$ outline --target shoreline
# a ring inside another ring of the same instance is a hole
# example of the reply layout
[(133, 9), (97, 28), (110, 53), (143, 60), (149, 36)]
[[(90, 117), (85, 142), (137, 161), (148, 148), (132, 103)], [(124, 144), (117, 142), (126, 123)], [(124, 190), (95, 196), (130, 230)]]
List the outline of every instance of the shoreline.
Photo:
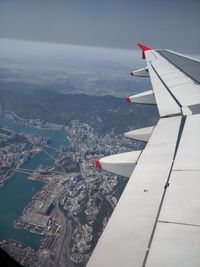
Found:
[(49, 122), (46, 122), (45, 125), (42, 125), (42, 122), (38, 119), (25, 119), (20, 117), (15, 113), (12, 111), (6, 110), (2, 110), (0, 116), (4, 116), (12, 120), (13, 122), (22, 124), (26, 126), (32, 127), (37, 129), (44, 130), (62, 131), (62, 130), (66, 131), (68, 127), (69, 126), (57, 124)]
[[(54, 140), (55, 144), (55, 147), (51, 147), (47, 145), (44, 146), (39, 149), (33, 149), (31, 156), (27, 159), (11, 168), (5, 177), (0, 182), (0, 187), (5, 188), (8, 181), (10, 181), (18, 172), (14, 169), (21, 168), (26, 168), (26, 164), (39, 154), (45, 150), (52, 148), (52, 153), (60, 147), (64, 142), (61, 140), (66, 140), (66, 134), (64, 130), (63, 126), (55, 127), (49, 127), (45, 129), (42, 127), (36, 127), (28, 123), (24, 120), (20, 120), (13, 116), (13, 113), (7, 112), (3, 114), (3, 111), (0, 116), (6, 120), (2, 120), (2, 127), (10, 128), (14, 131), (21, 131), (20, 125), (24, 125), (24, 132), (26, 135), (26, 129), (27, 129), (27, 133), (33, 128), (32, 134), (37, 133), (37, 129), (50, 131), (50, 137), (55, 136)], [(46, 235), (46, 229), (44, 233), (40, 233), (36, 230), (22, 227), (16, 227), (15, 222), (20, 218), (20, 214), (10, 222), (13, 226), (13, 228), (26, 231), (28, 233), (35, 234), (41, 236), (41, 239), (38, 246), (32, 245), (30, 246), (31, 242), (26, 243), (26, 241), (23, 237), (18, 240), (16, 235), (11, 233), (8, 238), (3, 235), (0, 243), (5, 242), (12, 238), (14, 243), (20, 242), (24, 244), (25, 246), (33, 248), (39, 252), (41, 245), (46, 245), (45, 239), (49, 240), (48, 233)], [(42, 177), (42, 174), (36, 172), (35, 174), (28, 174), (24, 176), (26, 180), (31, 180), (34, 182), (40, 182), (44, 184), (41, 189), (33, 194), (32, 196), (21, 210), (21, 215), (24, 210), (37, 196), (38, 192), (42, 192), (44, 188), (45, 184), (47, 184), (49, 178), (46, 176)], [(52, 161), (49, 156), (44, 158), (44, 164), (43, 161), (43, 154), (37, 159), (37, 157), (33, 163), (33, 167), (32, 164), (28, 164), (27, 169), (32, 168), (35, 172), (39, 167), (41, 163), (46, 169)], [(9, 120), (14, 122), (17, 125), (11, 124), (13, 123), (9, 124)], [(48, 133), (44, 132), (44, 136), (49, 136)], [(55, 131), (59, 134), (55, 134), (54, 132)], [(63, 134), (58, 133), (63, 131)], [(55, 174), (51, 173), (51, 176)], [(30, 128), (25, 128), (29, 126)], [(12, 116), (9, 115), (12, 114)]]
[[(6, 184), (17, 172), (16, 170), (11, 169), (10, 172), (12, 172), (8, 175), (4, 176), (4, 178), (2, 179), (0, 179), (0, 188), (4, 187)], [(42, 150), (36, 152), (31, 156), (32, 157), (28, 159), (22, 163), (17, 165), (15, 169), (17, 168), (21, 168), (24, 164), (29, 162), (32, 159), (38, 154), (42, 152)], [(29, 176), (31, 175), (26, 174)], [(27, 178), (28, 180), (28, 177)]]

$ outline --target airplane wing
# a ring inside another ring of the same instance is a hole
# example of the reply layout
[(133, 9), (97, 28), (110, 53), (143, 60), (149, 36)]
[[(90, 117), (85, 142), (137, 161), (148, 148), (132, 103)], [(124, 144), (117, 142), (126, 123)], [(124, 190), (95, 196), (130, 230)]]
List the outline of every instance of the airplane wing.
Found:
[(131, 72), (132, 76), (150, 77), (153, 90), (128, 97), (126, 101), (147, 104), (157, 104), (160, 118), (156, 126), (129, 132), (124, 135), (130, 138), (146, 141), (146, 146), (143, 151), (133, 151), (99, 159), (96, 163), (98, 167), (130, 178), (124, 191), (112, 215), (89, 260), (87, 267), (200, 267), (200, 84), (200, 61), (190, 58), (168, 50), (154, 50), (142, 44), (138, 44), (142, 50), (142, 57), (146, 59), (147, 66), (143, 69)]

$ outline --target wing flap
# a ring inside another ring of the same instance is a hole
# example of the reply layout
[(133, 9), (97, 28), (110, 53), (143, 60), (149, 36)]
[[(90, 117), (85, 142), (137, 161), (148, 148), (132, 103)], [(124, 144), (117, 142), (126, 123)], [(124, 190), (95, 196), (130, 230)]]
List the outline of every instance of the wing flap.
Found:
[(151, 81), (154, 93), (158, 108), (160, 116), (162, 117), (176, 115), (181, 114), (181, 110), (179, 105), (176, 101), (171, 95), (170, 93), (166, 88), (166, 87), (159, 78), (158, 76), (152, 67), (150, 63), (147, 63), (151, 79)]
[(157, 228), (151, 250), (149, 254), (147, 262), (145, 267), (178, 267), (178, 266), (185, 267), (199, 267), (200, 265), (199, 249), (200, 239), (200, 227), (191, 226), (174, 224), (168, 223), (163, 223), (159, 222)]
[(172, 94), (176, 95), (177, 99), (179, 99), (180, 103), (181, 103), (182, 107), (185, 107), (198, 104), (200, 103), (200, 86), (194, 84), (190, 84), (190, 83), (188, 84), (183, 84), (174, 86), (170, 88)]
[(167, 189), (163, 201), (157, 223), (155, 226), (155, 233), (152, 239), (152, 241), (145, 266), (149, 267), (168, 266), (173, 266), (196, 267), (200, 266), (199, 248), (200, 240), (200, 219), (199, 215), (200, 205), (199, 197), (200, 179), (200, 143), (199, 139), (200, 133), (200, 114), (197, 115), (187, 116), (183, 125), (182, 123), (182, 132), (179, 138), (177, 151), (175, 154), (175, 158), (172, 170), (170, 175)]
[(200, 170), (200, 120), (200, 116), (198, 113), (197, 115), (187, 116), (185, 123), (185, 126), (183, 130), (182, 138), (181, 138), (175, 161), (173, 168), (173, 170)]
[(200, 206), (199, 196), (200, 180), (200, 171), (173, 171), (170, 178), (170, 183), (166, 194), (164, 203), (160, 214), (159, 221), (175, 223), (180, 224), (188, 224), (193, 225), (200, 226), (200, 218), (199, 214)]

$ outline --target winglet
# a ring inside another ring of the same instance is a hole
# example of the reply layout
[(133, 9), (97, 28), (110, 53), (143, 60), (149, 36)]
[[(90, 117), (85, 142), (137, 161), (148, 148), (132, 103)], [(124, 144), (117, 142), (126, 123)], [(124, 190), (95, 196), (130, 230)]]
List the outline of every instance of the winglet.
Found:
[(100, 159), (96, 159), (95, 164), (96, 162), (96, 166), (98, 169), (102, 169), (101, 162), (100, 164)]
[(142, 59), (145, 59), (145, 51), (148, 51), (153, 49), (143, 44), (138, 44), (138, 45), (142, 50)]

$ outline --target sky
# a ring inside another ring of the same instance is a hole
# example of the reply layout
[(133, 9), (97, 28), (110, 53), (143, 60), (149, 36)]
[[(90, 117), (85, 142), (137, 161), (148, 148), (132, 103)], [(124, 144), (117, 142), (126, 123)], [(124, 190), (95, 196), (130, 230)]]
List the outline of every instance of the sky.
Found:
[(152, 0), (0, 0), (0, 38), (37, 41), (55, 43), (62, 43), (128, 49), (136, 49), (137, 42), (143, 42), (154, 48), (164, 48), (192, 54), (199, 54), (200, 48), (200, 36), (199, 32), (200, 20), (200, 0), (170, 0), (166, 1)]
[(64, 70), (69, 64), (72, 68), (75, 64), (76, 68), (79, 66), (78, 71), (82, 73), (87, 66), (86, 65), (91, 63), (98, 62), (103, 65), (105, 62), (116, 63), (128, 67), (129, 71), (134, 66), (141, 67), (145, 64), (141, 59), (141, 52), (138, 50), (132, 50), (100, 47), (79, 45), (40, 42), (19, 40), (5, 39), (0, 39), (0, 67), (10, 66), (10, 68), (23, 66), (27, 68), (27, 66), (35, 66), (38, 70), (45, 66), (49, 68), (48, 69), (53, 67), (58, 70)]

